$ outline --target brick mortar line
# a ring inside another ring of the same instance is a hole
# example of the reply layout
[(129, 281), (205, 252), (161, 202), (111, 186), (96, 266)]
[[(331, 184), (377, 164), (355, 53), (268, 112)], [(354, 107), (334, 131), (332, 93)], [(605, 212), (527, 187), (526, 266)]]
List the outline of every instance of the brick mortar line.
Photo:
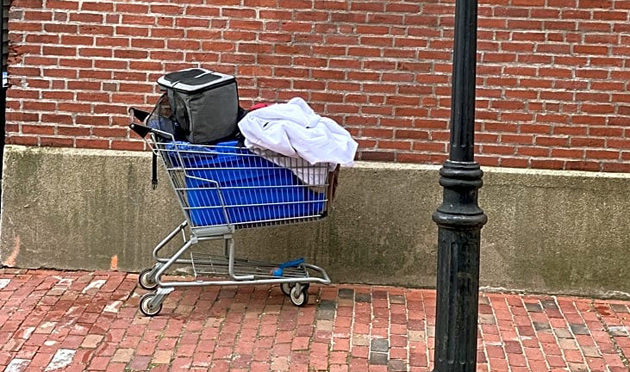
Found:
[[(429, 330), (430, 330), (429, 322), (426, 309), (427, 309), (425, 299), (424, 293), (420, 295), (422, 307), (422, 311), (424, 315), (424, 334), (426, 341), (426, 347), (425, 354), (427, 362), (427, 367), (430, 368), (432, 363), (434, 364), (433, 355), (435, 347), (435, 343), (433, 343), (433, 349), (430, 349), (430, 345), (429, 340), (430, 334)], [(435, 319), (433, 321), (433, 339), (435, 339)], [(435, 311), (432, 315), (435, 317)]]
[[(576, 334), (571, 326), (571, 324), (568, 320), (565, 313), (559, 303), (557, 296), (551, 296), (554, 302), (568, 327), (569, 332), (573, 337), (575, 344), (583, 359), (584, 363), (588, 365), (586, 355), (585, 355), (582, 347), (579, 343)], [(573, 301), (572, 300), (571, 304), (586, 326), (588, 327), (587, 323), (583, 317), (582, 314)], [(564, 359), (568, 367), (570, 363), (566, 360), (565, 349), (561, 348), (561, 351)], [(556, 337), (559, 347), (560, 345), (559, 339), (560, 338)]]
[(600, 314), (595, 307), (595, 300), (589, 302), (589, 304), (603, 328), (608, 335), (614, 347), (617, 354), (620, 358), (626, 369), (630, 371), (630, 362), (617, 342), (614, 336), (603, 318)]
[[(572, 304), (583, 323), (589, 330), (588, 335), (593, 342), (593, 346), (595, 347), (599, 354), (603, 356), (603, 353), (597, 341), (594, 339), (593, 334), (584, 315), (585, 312), (580, 309), (577, 305), (575, 300), (573, 299)], [(586, 364), (589, 365), (589, 358), (592, 358), (592, 356), (587, 356), (584, 351), (585, 346), (580, 343), (576, 336), (575, 340), (578, 346), (578, 349), (583, 357)], [(575, 335), (573, 329), (570, 328), (571, 332)], [(589, 307), (591, 304), (589, 302)]]
[[(523, 345), (524, 337), (521, 333), (517, 322), (516, 321), (514, 312), (512, 310), (513, 304), (512, 306), (506, 297), (504, 302), (510, 315), (511, 328), (517, 336), (517, 340), (508, 340), (504, 339), (501, 329), (498, 323), (498, 318), (496, 318), (496, 314), (493, 307), (493, 314), (497, 320), (497, 327), (499, 330), (499, 334), (502, 344), (502, 348), (505, 355), (505, 359), (510, 371), (514, 367), (510, 364), (509, 355), (510, 353), (507, 349), (506, 341), (517, 341), (524, 357), (527, 368), (531, 370), (530, 362), (525, 351), (525, 346)], [(531, 323), (531, 319), (524, 300), (523, 295), (518, 295), (519, 303), (526, 311), (528, 318)], [(552, 369), (546, 358), (545, 361), (547, 368)], [(542, 307), (542, 303), (537, 299), (539, 305)], [(534, 329), (535, 335), (538, 332)], [(489, 359), (487, 364), (490, 366)], [(541, 350), (542, 346), (540, 346)], [(533, 322), (532, 327), (533, 329)]]
[[(388, 312), (387, 321), (388, 322), (387, 327), (387, 340), (388, 344), (387, 357), (388, 367), (389, 369), (389, 364), (391, 360), (391, 349), (392, 347), (391, 342), (391, 338), (392, 334), (391, 329), (392, 324), (391, 321), (392, 317), (391, 306), (391, 299), (390, 297), (391, 295), (388, 290), (387, 295), (387, 308)], [(408, 359), (406, 362), (406, 367), (408, 368), (409, 367), (408, 363)], [(371, 340), (370, 342), (370, 348), (371, 346)], [(408, 339), (407, 341), (407, 346), (408, 344)], [(404, 347), (407, 348), (408, 346)], [(369, 358), (369, 353), (368, 356)]]
[[(354, 292), (353, 291), (352, 306), (352, 311), (350, 324), (349, 331), (349, 339), (348, 350), (346, 358), (347, 363), (349, 366), (352, 359), (352, 353), (354, 346), (354, 331), (355, 321), (356, 303), (357, 305), (356, 296), (356, 288), (353, 288)], [(336, 313), (335, 316), (336, 318)], [(369, 358), (369, 353), (368, 356)]]
[[(250, 293), (249, 291), (249, 295), (240, 316), (239, 323), (239, 327), (237, 332), (235, 336), (234, 343), (232, 346), (232, 351), (231, 356), (229, 359), (229, 368), (232, 368), (234, 362), (243, 355), (236, 352), (237, 345), (241, 339), (241, 335), (243, 331), (243, 325), (245, 322), (249, 302), (251, 301), (251, 297), (255, 292), (255, 286)], [(224, 319), (222, 322), (222, 326), (227, 323), (226, 321), (228, 317), (230, 310), (230, 306), (227, 307)], [(219, 337), (217, 337), (215, 348), (219, 347)], [(250, 367), (254, 361), (252, 352), (252, 359), (250, 359), (249, 363)], [(238, 285), (236, 291), (234, 295), (234, 300), (238, 294)], [(271, 288), (269, 288), (267, 292), (267, 299), (270, 294)], [(278, 318), (279, 318), (282, 308), (282, 306), (278, 312)], [(197, 303), (201, 298), (201, 294), (199, 298), (195, 304), (195, 309)], [(198, 346), (201, 339), (199, 339), (198, 343), (195, 349), (195, 352)], [(204, 329), (208, 320), (204, 321)], [(277, 325), (276, 327), (276, 335), (274, 335), (274, 340), (277, 334)], [(212, 366), (210, 363), (209, 370), (210, 370)], [(214, 349), (212, 355), (214, 358)], [(203, 333), (203, 329), (200, 335)], [(193, 363), (191, 362), (191, 368)], [(221, 289), (219, 286), (219, 291)], [(260, 320), (263, 318), (259, 318)], [(218, 300), (218, 294), (217, 297)], [(193, 358), (194, 361), (194, 355)]]
[[(508, 353), (506, 349), (506, 341), (510, 341), (512, 340), (507, 340), (503, 337), (503, 333), (501, 331), (500, 320), (497, 316), (496, 307), (492, 305), (492, 301), (490, 300), (490, 305), (492, 312), (492, 314), (495, 320), (495, 325), (498, 332), (497, 334), (500, 340), (501, 344), (500, 346), (509, 371), (511, 369), (511, 365), (509, 364)], [(515, 333), (518, 337), (518, 342), (521, 349), (526, 362), (527, 368), (530, 368), (528, 359), (525, 352), (524, 348), (522, 344), (522, 340), (514, 319), (514, 315), (511, 310), (511, 306), (508, 301), (506, 297), (501, 300), (505, 304), (506, 308), (510, 315), (510, 322)], [(488, 367), (491, 368), (490, 359), (487, 354), (487, 350), (484, 346), (484, 352), (486, 352)], [(525, 309), (526, 309), (525, 304), (521, 295), (517, 296)], [(547, 368), (550, 368), (546, 360), (545, 361)]]
[[(405, 320), (407, 325), (405, 335), (406, 339), (406, 343), (405, 347), (406, 351), (406, 364), (407, 370), (411, 370), (411, 351), (412, 349), (410, 345), (411, 343), (409, 329), (409, 310), (408, 303), (409, 305), (408, 299), (409, 291), (407, 288), (402, 295), (404, 299)], [(391, 326), (391, 312), (390, 314), (390, 328)]]
[[(331, 333), (331, 337), (330, 341), (328, 345), (327, 356), (327, 367), (329, 371), (331, 367), (331, 360), (332, 354), (335, 350), (336, 337), (335, 328), (335, 324), (337, 320), (338, 316), (338, 309), (339, 311), (338, 301), (335, 301), (335, 306), (333, 318), (331, 321), (332, 328)], [(315, 327), (312, 339), (316, 338), (315, 337), (315, 333), (318, 320), (317, 317), (317, 308), (316, 306), (315, 315)], [(318, 292), (318, 299), (322, 299), (323, 289), (321, 286)], [(337, 298), (339, 298), (339, 290), (337, 287), (336, 290)], [(349, 344), (351, 346), (351, 341), (352, 337), (350, 333), (349, 338)], [(350, 347), (349, 345), (348, 355), (350, 353)], [(320, 301), (315, 305), (319, 306)], [(353, 294), (354, 297), (354, 291)]]
[[(374, 310), (375, 310), (374, 301), (374, 288), (370, 286), (369, 292), (370, 296), (369, 309), (369, 325), (368, 330), (366, 335), (368, 344), (367, 345), (368, 352), (367, 357), (368, 364), (369, 366), (372, 350), (372, 342), (374, 338), (372, 333), (373, 329), (373, 325), (375, 317)], [(389, 348), (387, 352), (387, 360), (389, 363)], [(387, 339), (388, 343), (388, 348), (389, 346), (389, 339)]]

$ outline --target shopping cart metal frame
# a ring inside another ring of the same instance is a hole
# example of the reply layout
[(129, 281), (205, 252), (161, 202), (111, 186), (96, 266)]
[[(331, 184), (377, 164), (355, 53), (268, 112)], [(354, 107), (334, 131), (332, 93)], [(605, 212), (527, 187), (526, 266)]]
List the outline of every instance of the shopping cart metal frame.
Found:
[[(228, 210), (231, 206), (225, 204), (221, 185), (215, 181), (196, 176), (187, 168), (177, 147), (169, 147), (168, 143), (174, 143), (176, 138), (171, 134), (137, 123), (145, 119), (148, 113), (131, 108), (130, 112), (131, 120), (130, 128), (144, 139), (151, 149), (155, 157), (159, 157), (167, 172), (171, 184), (177, 195), (186, 219), (154, 247), (152, 254), (155, 265), (140, 272), (138, 280), (142, 288), (152, 291), (143, 295), (140, 300), (139, 307), (142, 313), (148, 316), (156, 316), (161, 310), (165, 297), (175, 289), (180, 287), (246, 285), (263, 284), (280, 285), (282, 291), (295, 306), (305, 306), (308, 302), (309, 283), (330, 284), (331, 280), (323, 268), (303, 262), (282, 269), (279, 276), (277, 271), (280, 264), (236, 258), (233, 234), (237, 229), (267, 226), (317, 220), (326, 217), (331, 193), (328, 177), (322, 190), (325, 194), (322, 200), (324, 206), (321, 212), (316, 215), (237, 223), (231, 222)], [(184, 178), (202, 180), (212, 184), (217, 191), (225, 219), (225, 224), (209, 226), (200, 226), (191, 217), (191, 207), (186, 199), (189, 189), (182, 187), (181, 180), (175, 178), (183, 176)], [(224, 240), (223, 255), (201, 255), (197, 252), (192, 252), (191, 247), (203, 241)], [(184, 265), (191, 268), (195, 276), (195, 280), (179, 281), (166, 279), (165, 275), (174, 265)], [(163, 250), (176, 236), (181, 234), (184, 244), (170, 257), (163, 255)], [(209, 274), (213, 279), (198, 279)], [(190, 259), (184, 256), (189, 251)]]

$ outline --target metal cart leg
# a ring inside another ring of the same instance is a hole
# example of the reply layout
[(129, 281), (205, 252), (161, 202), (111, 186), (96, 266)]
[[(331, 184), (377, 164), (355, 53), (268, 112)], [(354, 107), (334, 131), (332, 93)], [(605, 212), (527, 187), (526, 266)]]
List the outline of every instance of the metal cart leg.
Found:
[(169, 285), (161, 281), (161, 277), (168, 268), (179, 259), (179, 257), (189, 249), (193, 244), (197, 243), (196, 239), (190, 239), (165, 263), (158, 269), (155, 275), (155, 280), (160, 288), (167, 287)]
[(159, 261), (160, 257), (158, 256), (158, 252), (180, 232), (188, 225), (188, 221), (185, 221), (182, 223), (176, 228), (163, 240), (154, 248), (153, 252), (153, 256), (154, 260)]
[(228, 249), (228, 273), (230, 277), (234, 280), (239, 281), (252, 280), (256, 279), (254, 275), (238, 275), (235, 273), (234, 266), (235, 255), (234, 242), (231, 236), (225, 237), (225, 241)]
[(164, 239), (154, 248), (153, 253), (153, 257), (156, 263), (153, 267), (142, 270), (139, 274), (138, 281), (140, 286), (145, 289), (150, 290), (157, 288), (157, 283), (155, 279), (157, 271), (164, 265), (160, 262), (166, 259), (161, 259), (158, 255), (159, 251), (164, 247), (180, 232), (189, 224), (185, 221), (176, 228)]

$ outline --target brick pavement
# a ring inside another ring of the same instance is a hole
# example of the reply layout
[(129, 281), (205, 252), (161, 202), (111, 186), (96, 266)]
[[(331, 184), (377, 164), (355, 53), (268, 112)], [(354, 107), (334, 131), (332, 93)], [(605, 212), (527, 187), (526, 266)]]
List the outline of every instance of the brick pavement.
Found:
[[(0, 269), (0, 370), (11, 372), (34, 371), (168, 371), (333, 371), (429, 371), (432, 353), (435, 300), (435, 291), (389, 287), (346, 285), (310, 288), (310, 304), (303, 308), (295, 308), (277, 287), (263, 286), (180, 289), (169, 295), (159, 316), (152, 318), (143, 317), (137, 309), (139, 297), (144, 291), (136, 288), (137, 275), (117, 272), (61, 272), (57, 271)], [(480, 324), (479, 371), (615, 371), (629, 371), (626, 356), (630, 355), (630, 302), (593, 300), (583, 298), (484, 293), (480, 296)]]

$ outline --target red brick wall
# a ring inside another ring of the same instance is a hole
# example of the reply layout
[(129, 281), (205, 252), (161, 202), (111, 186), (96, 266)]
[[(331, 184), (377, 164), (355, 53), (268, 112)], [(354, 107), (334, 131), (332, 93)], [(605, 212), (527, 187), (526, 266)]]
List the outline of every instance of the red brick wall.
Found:
[[(447, 155), (454, 0), (397, 1), (269, 0), (72, 1), (14, 0), (10, 22), (11, 58), (7, 132), (9, 143), (33, 145), (125, 149), (143, 148), (127, 130), (126, 106), (150, 107), (156, 99), (156, 80), (163, 72), (199, 65), (238, 76), (243, 107), (259, 101), (283, 101), (297, 95), (306, 98), (318, 112), (334, 118), (352, 132), (361, 143), (359, 159), (440, 164)], [(478, 161), (484, 165), (518, 167), (630, 172), (630, 0), (481, 0), (479, 12), (477, 131)]]

